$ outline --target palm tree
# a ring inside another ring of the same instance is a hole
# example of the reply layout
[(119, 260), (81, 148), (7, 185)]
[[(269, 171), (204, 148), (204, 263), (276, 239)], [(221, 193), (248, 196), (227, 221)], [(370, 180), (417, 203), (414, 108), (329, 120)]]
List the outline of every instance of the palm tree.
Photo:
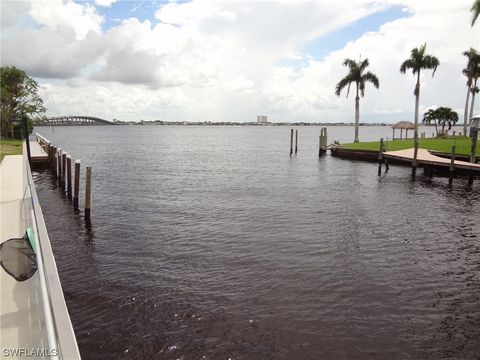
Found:
[(470, 10), (472, 13), (472, 22), (471, 26), (473, 27), (480, 13), (480, 0), (475, 0)]
[(477, 87), (477, 83), (478, 79), (480, 76), (480, 63), (478, 63), (474, 65), (476, 66), (472, 69), (471, 77), (472, 75), (473, 82), (471, 85), (471, 90), (472, 98), (470, 110), (469, 119), (473, 118), (473, 113), (475, 101), (475, 94), (479, 92), (479, 88)]
[[(426, 43), (418, 48), (411, 49), (411, 57), (403, 62), (400, 68), (400, 72), (406, 73), (407, 69), (411, 69), (413, 74), (417, 76), (417, 80), (414, 92), (415, 98), (415, 120), (414, 139), (415, 149), (419, 148), (418, 147), (418, 117), (419, 107), (420, 85), (420, 73), (422, 69), (433, 69), (432, 77), (433, 77), (439, 64), (439, 60), (435, 57), (425, 53), (426, 47)], [(416, 159), (416, 152), (413, 157)]]
[(423, 124), (430, 125), (433, 123), (435, 127), (437, 137), (438, 135), (438, 127), (437, 125), (438, 119), (436, 110), (432, 109), (429, 109), (428, 111), (424, 113), (424, 116), (422, 122)]
[(444, 134), (445, 130), (445, 126), (448, 125), (448, 130), (450, 130), (453, 124), (454, 125), (458, 122), (459, 116), (458, 118), (458, 113), (447, 107), (440, 107), (436, 109), (437, 116), (439, 123), (442, 127), (442, 134)]
[(364, 96), (366, 82), (370, 82), (377, 88), (379, 88), (379, 81), (376, 75), (369, 71), (368, 72), (364, 72), (369, 65), (368, 59), (359, 62), (349, 59), (345, 59), (343, 65), (349, 68), (349, 73), (336, 84), (335, 95), (340, 96), (341, 91), (347, 86), (347, 98), (349, 94), (351, 84), (355, 83), (356, 87), (355, 108), (355, 136), (354, 141), (355, 143), (359, 142), (359, 91), (362, 97)]
[(469, 119), (469, 98), (472, 91), (472, 85), (474, 73), (476, 68), (480, 62), (480, 55), (474, 48), (470, 48), (469, 50), (464, 52), (463, 55), (467, 56), (468, 59), (467, 66), (462, 72), (467, 78), (467, 93), (465, 105), (464, 118), (464, 136), (467, 132), (467, 126)]

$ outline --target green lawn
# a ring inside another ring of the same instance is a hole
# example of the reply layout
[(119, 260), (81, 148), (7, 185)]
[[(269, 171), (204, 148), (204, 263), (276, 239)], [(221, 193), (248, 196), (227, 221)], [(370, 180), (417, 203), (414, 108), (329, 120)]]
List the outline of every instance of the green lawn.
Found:
[[(451, 147), (456, 144), (456, 153), (459, 154), (469, 155), (471, 150), (471, 139), (464, 136), (457, 136), (445, 139), (435, 138), (419, 139), (419, 147), (425, 149), (448, 153), (451, 153)], [(387, 152), (388, 151), (402, 150), (415, 147), (414, 146), (413, 139), (407, 140), (398, 140), (385, 142)], [(344, 144), (343, 147), (347, 149), (370, 150), (379, 150), (379, 141), (375, 142), (365, 142)], [(477, 147), (476, 155), (480, 154), (480, 143)]]
[(9, 155), (18, 155), (22, 154), (22, 140), (10, 139), (4, 139), (0, 140), (0, 162), (3, 161), (4, 156)]

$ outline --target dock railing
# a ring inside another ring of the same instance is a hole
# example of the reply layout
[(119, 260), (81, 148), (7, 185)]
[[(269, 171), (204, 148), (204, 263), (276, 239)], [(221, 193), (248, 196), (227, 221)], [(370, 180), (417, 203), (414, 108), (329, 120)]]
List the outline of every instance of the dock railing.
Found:
[(51, 359), (77, 360), (81, 359), (76, 339), (64, 297), (55, 260), (52, 250), (42, 211), (38, 198), (29, 164), (25, 156), (24, 162), (26, 181), (29, 196), (24, 199), (24, 203), (27, 207), (23, 210), (27, 212), (28, 221), (26, 225), (32, 228), (35, 238), (37, 246), (36, 252), (40, 283), (41, 294), (44, 314), (45, 328), (50, 350)]

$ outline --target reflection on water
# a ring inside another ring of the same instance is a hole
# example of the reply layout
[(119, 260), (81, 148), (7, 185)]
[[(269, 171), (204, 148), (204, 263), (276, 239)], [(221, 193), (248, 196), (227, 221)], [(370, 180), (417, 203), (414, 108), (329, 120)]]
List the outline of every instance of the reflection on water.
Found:
[[(410, 169), (391, 165), (389, 173), (377, 177), (377, 165), (317, 156), (319, 128), (300, 128), (298, 157), (289, 158), (289, 128), (120, 126), (116, 127), (75, 127), (38, 130), (48, 138), (93, 168), (93, 206), (91, 227), (86, 227), (80, 214), (74, 214), (69, 203), (57, 189), (48, 171), (39, 172), (36, 182), (70, 312), (84, 359), (142, 359), (146, 358), (183, 359), (372, 359), (471, 359), (480, 357), (480, 203), (480, 190), (478, 182), (469, 190), (466, 179), (457, 179), (452, 190), (446, 178), (428, 178), (419, 173), (415, 182), (410, 181)], [(331, 139), (347, 140), (353, 131), (348, 128), (333, 128), (328, 130)], [(373, 139), (389, 133), (390, 129), (372, 127), (361, 132)]]

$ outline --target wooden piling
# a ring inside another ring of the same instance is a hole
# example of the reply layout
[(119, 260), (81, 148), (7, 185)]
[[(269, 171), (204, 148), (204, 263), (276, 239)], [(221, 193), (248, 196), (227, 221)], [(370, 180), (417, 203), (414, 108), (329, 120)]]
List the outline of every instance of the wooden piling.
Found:
[(64, 152), (62, 154), (62, 160), (61, 158), (62, 165), (61, 178), (61, 182), (62, 190), (65, 190), (66, 176), (66, 162), (67, 154), (68, 153)]
[(454, 163), (455, 159), (456, 147), (455, 145), (452, 146), (451, 155), (451, 159), (449, 167), (449, 186), (452, 186), (453, 182), (453, 178), (455, 167)]
[(57, 148), (55, 145), (52, 150), (52, 169), (55, 173), (56, 171), (56, 160), (57, 152)]
[(383, 157), (384, 145), (384, 140), (382, 137), (380, 140), (380, 146), (378, 156), (378, 176), (382, 175), (381, 174), (382, 168)]
[(475, 163), (476, 157), (476, 153), (478, 138), (478, 132), (476, 131), (472, 131), (471, 133), (472, 143), (471, 148), (470, 161), (471, 163)]
[(89, 221), (90, 220), (91, 212), (91, 178), (92, 168), (90, 167), (86, 167), (86, 175), (85, 202), (85, 210), (84, 214), (85, 220)]
[(76, 160), (75, 162), (74, 175), (74, 191), (73, 196), (74, 210), (78, 210), (79, 206), (79, 193), (80, 173), (80, 167), (81, 163), (80, 160)]
[(291, 129), (290, 145), (290, 155), (294, 154), (293, 153), (293, 141), (294, 131), (295, 130)]
[(469, 173), (468, 187), (469, 186), (471, 187), (473, 184), (474, 176), (474, 172), (472, 169)]
[(416, 139), (414, 142), (414, 154), (412, 162), (412, 179), (415, 179), (416, 175), (416, 170), (418, 163), (417, 165), (418, 147), (418, 142)]
[(57, 150), (57, 163), (56, 174), (58, 181), (60, 181), (61, 173), (61, 158), (62, 150), (63, 149), (59, 148)]
[(325, 153), (327, 150), (328, 145), (327, 144), (327, 129), (326, 127), (322, 128), (324, 129), (323, 140), (323, 147)]
[(297, 154), (298, 146), (298, 130), (295, 130), (295, 154)]
[(321, 127), (321, 132), (319, 138), (319, 157), (327, 151), (327, 130), (324, 126), (322, 129)]
[(51, 148), (50, 144), (47, 144), (47, 160), (49, 167), (51, 163)]
[(71, 157), (69, 154), (67, 157), (66, 167), (67, 181), (67, 198), (70, 200), (72, 200), (72, 183), (71, 164)]

